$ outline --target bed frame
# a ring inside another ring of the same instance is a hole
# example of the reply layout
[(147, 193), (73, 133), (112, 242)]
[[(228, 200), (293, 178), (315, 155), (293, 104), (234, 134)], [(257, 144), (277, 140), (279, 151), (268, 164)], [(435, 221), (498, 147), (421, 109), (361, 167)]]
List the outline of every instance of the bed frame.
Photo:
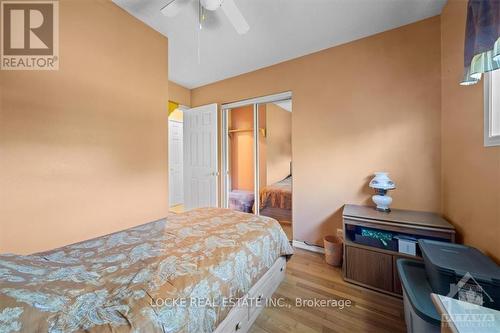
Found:
[[(258, 306), (253, 302), (248, 302), (243, 302), (243, 304), (248, 304), (248, 306), (241, 306), (233, 308), (226, 317), (219, 325), (213, 333), (246, 333), (250, 328), (264, 307), (265, 306)], [(262, 299), (269, 299), (271, 297), (285, 277), (286, 265), (286, 257), (279, 257), (271, 267), (255, 284), (243, 298)]]
[(291, 224), (292, 222), (292, 210), (290, 209), (279, 208), (273, 207), (266, 207), (260, 210), (260, 215), (267, 216), (276, 219), (278, 222)]

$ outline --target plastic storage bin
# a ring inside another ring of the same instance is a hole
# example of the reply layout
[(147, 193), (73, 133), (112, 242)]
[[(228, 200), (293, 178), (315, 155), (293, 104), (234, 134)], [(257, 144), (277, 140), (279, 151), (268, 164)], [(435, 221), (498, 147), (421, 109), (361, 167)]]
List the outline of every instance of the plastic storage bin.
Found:
[(403, 299), (406, 325), (408, 333), (438, 333), (441, 331), (440, 326), (441, 322), (440, 317), (431, 299), (432, 288), (427, 280), (424, 264), (419, 261), (406, 259), (397, 259), (397, 267), (403, 289)]
[(254, 201), (254, 193), (249, 191), (241, 190), (234, 190), (229, 193), (229, 208), (243, 212), (252, 213)]
[[(470, 293), (464, 291), (472, 290), (482, 298), (483, 306), (500, 310), (500, 267), (491, 259), (475, 248), (463, 245), (420, 239), (419, 244), (424, 260), (426, 270), (429, 281), (434, 292), (443, 295), (459, 299), (468, 296), (470, 297)], [(461, 289), (457, 287), (461, 280), (467, 284)]]

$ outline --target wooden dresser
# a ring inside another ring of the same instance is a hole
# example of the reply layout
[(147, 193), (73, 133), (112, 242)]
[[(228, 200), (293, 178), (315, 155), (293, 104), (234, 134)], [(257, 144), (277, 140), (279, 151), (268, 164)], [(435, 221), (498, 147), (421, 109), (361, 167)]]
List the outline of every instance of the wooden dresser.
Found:
[[(401, 258), (409, 258), (422, 260), (417, 244), (416, 256), (399, 252), (397, 237), (418, 239), (425, 238), (451, 242), (455, 242), (455, 232), (454, 227), (438, 214), (433, 213), (402, 210), (395, 209), (388, 213), (376, 211), (374, 207), (355, 205), (345, 205), (343, 211), (344, 256), (343, 265), (343, 276), (346, 281), (396, 296), (401, 296), (402, 290), (396, 266), (396, 259)], [(385, 237), (383, 241), (373, 238), (365, 236), (381, 235)], [(392, 236), (392, 240), (387, 240)]]

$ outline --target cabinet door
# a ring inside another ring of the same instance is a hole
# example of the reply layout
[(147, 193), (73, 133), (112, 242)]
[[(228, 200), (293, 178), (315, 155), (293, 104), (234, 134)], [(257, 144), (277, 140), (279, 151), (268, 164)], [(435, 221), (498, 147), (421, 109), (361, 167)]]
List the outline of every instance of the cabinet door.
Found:
[(377, 288), (388, 291), (393, 291), (393, 272), (392, 268), (393, 264), (391, 255), (349, 246), (346, 246), (346, 278)]

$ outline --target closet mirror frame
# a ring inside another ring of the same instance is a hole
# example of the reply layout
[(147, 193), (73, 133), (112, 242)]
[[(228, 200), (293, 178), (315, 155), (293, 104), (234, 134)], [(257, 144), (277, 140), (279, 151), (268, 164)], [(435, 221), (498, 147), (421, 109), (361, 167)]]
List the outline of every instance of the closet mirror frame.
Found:
[(222, 146), (221, 163), (222, 176), (221, 179), (221, 200), (223, 208), (229, 208), (230, 179), (229, 160), (229, 143), (228, 139), (229, 135), (229, 112), (233, 109), (253, 105), (253, 134), (254, 140), (253, 153), (254, 175), (254, 199), (255, 215), (260, 215), (260, 205), (255, 203), (260, 198), (260, 163), (259, 156), (260, 150), (259, 139), (259, 105), (278, 102), (288, 100), (293, 100), (291, 91), (254, 98), (253, 98), (221, 105), (221, 128), (222, 138), (221, 142)]

